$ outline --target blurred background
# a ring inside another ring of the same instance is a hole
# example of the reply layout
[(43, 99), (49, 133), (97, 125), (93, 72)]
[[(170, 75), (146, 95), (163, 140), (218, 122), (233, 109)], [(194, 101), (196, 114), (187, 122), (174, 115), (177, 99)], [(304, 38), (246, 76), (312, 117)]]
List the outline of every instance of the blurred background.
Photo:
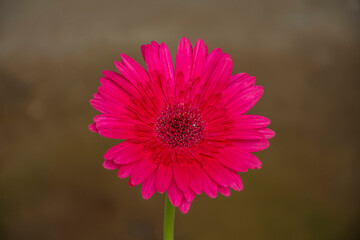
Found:
[(234, 72), (247, 72), (257, 77), (257, 84), (264, 86), (266, 93), (251, 113), (268, 116), (277, 135), (271, 142), (271, 148), (257, 154), (263, 163), (262, 169), (241, 174), (244, 184), (243, 192), (235, 192), (228, 198), (221, 196), (213, 200), (203, 195), (196, 198), (188, 214), (184, 215), (177, 210), (175, 231), (176, 239), (255, 239), (324, 239), (329, 240), (360, 239), (359, 149), (360, 31), (360, 0), (277, 0), (271, 1), (259, 0), (229, 1), (212, 0), (154, 1), (95, 1), (1, 0), (0, 5), (0, 227), (0, 239), (120, 239), (149, 240), (162, 238), (164, 195), (157, 194), (148, 200), (142, 200), (140, 187), (128, 188), (126, 180), (117, 179), (117, 172), (102, 168), (104, 152), (119, 141), (104, 138), (89, 131), (87, 127), (97, 113), (89, 104), (89, 100), (97, 89), (102, 70), (115, 70), (113, 63), (123, 51), (144, 65), (139, 46), (153, 40), (167, 43), (174, 57), (180, 37), (187, 36), (193, 43), (201, 37), (210, 49), (219, 47), (232, 56), (234, 63)]

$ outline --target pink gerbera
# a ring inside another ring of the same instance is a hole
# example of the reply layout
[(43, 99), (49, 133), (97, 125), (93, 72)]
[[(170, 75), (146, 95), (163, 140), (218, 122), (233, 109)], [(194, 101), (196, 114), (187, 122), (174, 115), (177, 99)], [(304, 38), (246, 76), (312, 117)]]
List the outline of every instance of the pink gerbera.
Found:
[(262, 163), (251, 152), (261, 151), (269, 146), (268, 140), (274, 136), (274, 132), (266, 127), (271, 122), (267, 118), (256, 115), (245, 115), (257, 102), (263, 94), (263, 87), (254, 85), (256, 78), (245, 73), (232, 74), (233, 63), (229, 55), (217, 48), (208, 53), (207, 47), (200, 38), (193, 48), (188, 38), (182, 38), (177, 51), (175, 70), (166, 44), (153, 42), (140, 48), (146, 63), (147, 70), (127, 55), (121, 54), (121, 62), (114, 62), (119, 72), (103, 71), (104, 77), (100, 78), (101, 85), (89, 103), (102, 114), (94, 116), (94, 123), (88, 127), (104, 137), (127, 140), (116, 145), (105, 153), (104, 167), (108, 169), (117, 169), (119, 178), (130, 177), (129, 185), (134, 186), (142, 183), (142, 194), (145, 199), (150, 198), (156, 191), (160, 193), (167, 192), (171, 203), (185, 213), (189, 210), (191, 203), (195, 197), (203, 192), (211, 198), (215, 198), (218, 192), (226, 196), (230, 196), (230, 188), (239, 191), (244, 188), (238, 172), (245, 172), (249, 169), (259, 169)]

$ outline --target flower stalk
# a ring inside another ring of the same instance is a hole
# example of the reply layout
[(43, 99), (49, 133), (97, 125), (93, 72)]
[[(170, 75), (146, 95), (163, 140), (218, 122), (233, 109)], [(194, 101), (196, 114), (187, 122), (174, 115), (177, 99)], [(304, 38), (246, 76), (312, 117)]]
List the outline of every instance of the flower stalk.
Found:
[(164, 215), (164, 227), (163, 231), (164, 240), (173, 240), (174, 238), (174, 224), (175, 212), (175, 208), (170, 201), (168, 195), (166, 194), (165, 204)]

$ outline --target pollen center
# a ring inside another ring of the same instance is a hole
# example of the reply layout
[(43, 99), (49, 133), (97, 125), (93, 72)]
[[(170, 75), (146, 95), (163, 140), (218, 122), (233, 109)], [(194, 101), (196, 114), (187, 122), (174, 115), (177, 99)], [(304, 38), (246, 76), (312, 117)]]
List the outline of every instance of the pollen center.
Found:
[(192, 106), (181, 104), (176, 104), (170, 105), (163, 109), (156, 119), (155, 124), (155, 128), (156, 136), (162, 141), (168, 145), (172, 147), (188, 147), (192, 146), (196, 144), (203, 138), (204, 126), (201, 115), (200, 114), (198, 108)]

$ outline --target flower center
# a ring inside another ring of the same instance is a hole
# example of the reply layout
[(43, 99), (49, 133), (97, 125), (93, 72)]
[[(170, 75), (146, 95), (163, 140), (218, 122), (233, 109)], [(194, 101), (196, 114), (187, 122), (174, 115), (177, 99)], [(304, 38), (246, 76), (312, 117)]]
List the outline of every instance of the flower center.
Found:
[(156, 119), (155, 124), (155, 128), (156, 136), (169, 146), (174, 147), (188, 147), (192, 146), (196, 144), (203, 138), (204, 126), (198, 108), (192, 106), (181, 104), (177, 104), (173, 105), (169, 105), (165, 108), (161, 112)]

